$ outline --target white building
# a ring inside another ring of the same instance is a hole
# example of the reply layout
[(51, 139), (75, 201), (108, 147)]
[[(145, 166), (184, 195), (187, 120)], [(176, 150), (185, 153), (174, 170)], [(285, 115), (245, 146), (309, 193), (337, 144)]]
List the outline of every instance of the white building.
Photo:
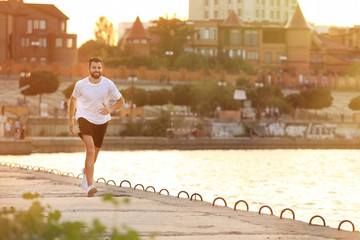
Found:
[(189, 20), (204, 20), (225, 19), (229, 16), (231, 11), (235, 11), (242, 21), (247, 22), (260, 22), (265, 21), (284, 24), (289, 20), (292, 15), (297, 4), (297, 0), (189, 0)]

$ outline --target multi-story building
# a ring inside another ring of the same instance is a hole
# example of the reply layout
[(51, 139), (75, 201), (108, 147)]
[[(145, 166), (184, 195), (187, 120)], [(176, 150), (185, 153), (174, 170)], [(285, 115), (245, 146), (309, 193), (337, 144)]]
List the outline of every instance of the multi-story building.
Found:
[(189, 20), (194, 21), (213, 20), (218, 19), (225, 20), (233, 10), (244, 22), (271, 22), (284, 24), (289, 20), (292, 15), (297, 4), (297, 0), (189, 0)]
[(58, 63), (64, 65), (75, 65), (77, 62), (77, 34), (67, 34), (67, 21), (69, 18), (65, 15), (55, 6), (51, 4), (34, 4), (24, 3), (23, 0), (0, 0), (0, 63), (12, 60), (12, 61), (25, 63), (36, 62), (42, 64), (47, 64)]
[[(229, 15), (223, 20), (218, 19), (208, 20), (189, 20), (186, 25), (193, 28), (195, 33), (189, 39), (184, 50), (190, 52), (198, 53), (210, 56), (217, 56), (220, 54), (225, 54), (232, 58), (238, 57), (249, 62), (258, 70), (265, 69), (277, 69), (291, 73), (304, 74), (318, 72), (331, 72), (335, 73), (340, 72), (352, 63), (359, 62), (360, 58), (360, 32), (359, 28), (352, 28), (348, 30), (331, 30), (329, 35), (321, 35), (314, 32), (307, 22), (303, 14), (299, 5), (297, 5), (288, 22), (285, 24), (266, 22), (246, 22), (241, 19), (235, 11), (231, 11)], [(147, 33), (139, 19), (137, 19), (130, 30), (125, 34), (123, 43), (127, 46), (135, 50), (139, 54), (148, 56), (156, 43), (156, 36)]]

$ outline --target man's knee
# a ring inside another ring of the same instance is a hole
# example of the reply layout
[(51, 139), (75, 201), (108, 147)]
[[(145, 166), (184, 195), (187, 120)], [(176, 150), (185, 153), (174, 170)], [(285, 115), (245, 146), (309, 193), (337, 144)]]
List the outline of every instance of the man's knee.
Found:
[(87, 145), (86, 148), (86, 154), (89, 155), (93, 155), (94, 157), (95, 153), (95, 146), (91, 145)]

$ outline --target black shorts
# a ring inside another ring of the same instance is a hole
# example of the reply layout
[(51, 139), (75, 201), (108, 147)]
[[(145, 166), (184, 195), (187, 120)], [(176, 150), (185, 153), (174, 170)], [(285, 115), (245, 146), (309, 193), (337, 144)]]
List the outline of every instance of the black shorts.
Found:
[(79, 127), (79, 132), (78, 134), (81, 139), (83, 134), (92, 136), (94, 143), (95, 147), (101, 148), (106, 131), (107, 130), (108, 122), (98, 125), (90, 122), (84, 118), (80, 118), (77, 120)]

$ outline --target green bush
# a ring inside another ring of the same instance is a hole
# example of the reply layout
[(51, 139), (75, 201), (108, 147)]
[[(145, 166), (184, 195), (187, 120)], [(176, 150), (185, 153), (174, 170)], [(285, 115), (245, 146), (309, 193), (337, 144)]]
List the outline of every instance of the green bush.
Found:
[[(49, 239), (79, 240), (94, 239), (100, 239), (105, 238), (106, 228), (99, 220), (95, 219), (90, 227), (79, 221), (60, 221), (61, 217), (61, 213), (57, 210), (52, 211), (50, 206), (44, 207), (40, 202), (35, 200), (41, 196), (38, 194), (25, 193), (22, 198), (29, 200), (33, 200), (32, 204), (28, 210), (24, 212), (15, 211), (15, 208), (8, 209), (4, 207), (0, 215), (0, 239), (40, 239), (44, 240)], [(110, 234), (110, 239), (122, 239), (135, 240), (140, 239), (139, 234), (135, 231), (125, 227), (124, 228), (121, 234), (115, 227)], [(102, 200), (110, 202), (115, 206), (120, 205), (118, 201), (110, 195), (105, 195)]]

